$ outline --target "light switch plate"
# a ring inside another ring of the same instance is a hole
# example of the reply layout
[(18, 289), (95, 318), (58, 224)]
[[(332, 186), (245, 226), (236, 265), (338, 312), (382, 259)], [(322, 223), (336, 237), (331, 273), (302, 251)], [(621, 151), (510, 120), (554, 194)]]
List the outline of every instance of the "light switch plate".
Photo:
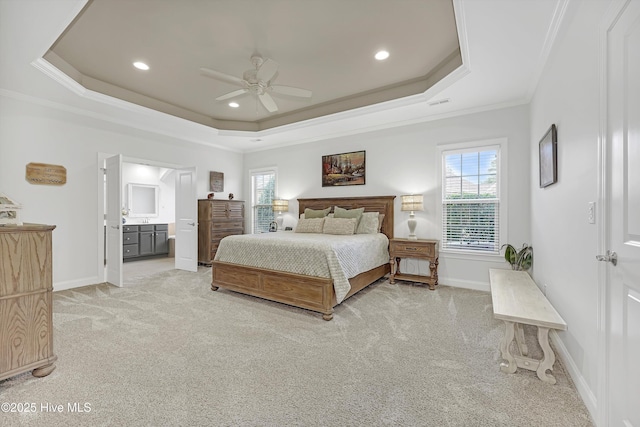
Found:
[(595, 224), (596, 204), (595, 202), (589, 202), (588, 207), (588, 222), (591, 224)]

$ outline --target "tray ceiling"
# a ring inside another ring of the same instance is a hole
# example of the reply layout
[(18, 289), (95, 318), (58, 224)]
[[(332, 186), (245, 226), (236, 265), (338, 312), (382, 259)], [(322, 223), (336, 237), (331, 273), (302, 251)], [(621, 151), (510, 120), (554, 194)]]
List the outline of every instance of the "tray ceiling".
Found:
[[(47, 61), (88, 89), (218, 129), (258, 131), (421, 93), (462, 64), (452, 0), (329, 0), (317, 1), (261, 0), (182, 1), (142, 0), (129, 1), (91, 0), (44, 55)], [(270, 83), (312, 90), (311, 99), (269, 92), (279, 110), (270, 114), (252, 91), (220, 102), (217, 97), (242, 88), (237, 84), (207, 76), (201, 71), (202, 67), (242, 79), (244, 72), (253, 68), (250, 58), (257, 54), (276, 62), (279, 68)], [(374, 54), (383, 48), (391, 54), (385, 61), (375, 60)], [(134, 61), (143, 61), (151, 68), (147, 71), (138, 70), (132, 65)], [(230, 108), (229, 101), (236, 101), (240, 107)]]

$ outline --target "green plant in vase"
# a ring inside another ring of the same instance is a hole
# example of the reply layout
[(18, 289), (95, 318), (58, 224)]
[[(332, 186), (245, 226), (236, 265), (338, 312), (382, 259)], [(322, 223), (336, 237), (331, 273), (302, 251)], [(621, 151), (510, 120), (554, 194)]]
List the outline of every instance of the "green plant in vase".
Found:
[(525, 243), (524, 243), (522, 247), (518, 250), (510, 244), (505, 244), (501, 247), (505, 249), (504, 258), (511, 266), (512, 270), (521, 271), (527, 271), (531, 268), (532, 264), (533, 254), (533, 247)]

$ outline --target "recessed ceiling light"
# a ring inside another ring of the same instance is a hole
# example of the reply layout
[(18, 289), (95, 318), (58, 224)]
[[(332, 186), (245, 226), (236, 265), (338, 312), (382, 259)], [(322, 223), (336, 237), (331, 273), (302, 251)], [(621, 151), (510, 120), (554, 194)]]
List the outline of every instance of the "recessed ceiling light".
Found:
[(228, 105), (233, 108), (238, 108), (239, 106), (240, 105), (236, 102), (230, 102)]
[(389, 52), (384, 50), (380, 50), (382, 51), (378, 51), (375, 55), (375, 59), (380, 60), (384, 60), (388, 58), (389, 56)]
[(147, 64), (143, 62), (138, 61), (133, 63), (134, 67), (135, 67), (138, 69), (146, 71), (150, 68)]

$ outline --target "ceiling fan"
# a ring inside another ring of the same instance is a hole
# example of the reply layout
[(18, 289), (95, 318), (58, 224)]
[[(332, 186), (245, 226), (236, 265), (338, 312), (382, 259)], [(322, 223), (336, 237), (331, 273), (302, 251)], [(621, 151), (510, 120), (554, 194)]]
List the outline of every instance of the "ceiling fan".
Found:
[(242, 78), (233, 76), (214, 70), (207, 68), (200, 68), (201, 72), (205, 75), (221, 81), (227, 82), (241, 87), (242, 88), (217, 97), (215, 101), (221, 101), (241, 95), (248, 92), (256, 95), (264, 107), (271, 113), (278, 111), (278, 107), (269, 92), (298, 97), (309, 98), (313, 95), (310, 90), (295, 87), (279, 85), (272, 85), (278, 71), (279, 65), (274, 61), (268, 58), (264, 59), (259, 55), (253, 55), (250, 60), (255, 69), (250, 69), (244, 72)]

